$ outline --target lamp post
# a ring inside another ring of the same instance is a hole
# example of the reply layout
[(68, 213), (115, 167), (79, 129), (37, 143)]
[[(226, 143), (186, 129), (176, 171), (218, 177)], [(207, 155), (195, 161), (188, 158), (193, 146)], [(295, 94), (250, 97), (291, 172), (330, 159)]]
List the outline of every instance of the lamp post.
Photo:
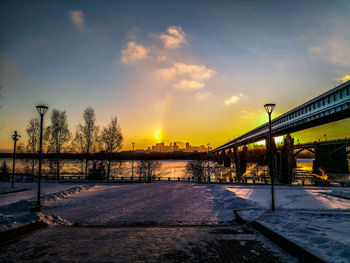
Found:
[(41, 187), (41, 175), (42, 157), (42, 142), (43, 124), (43, 118), (48, 108), (47, 106), (43, 105), (39, 105), (35, 107), (40, 115), (40, 133), (39, 152), (39, 162), (38, 181), (37, 202), (37, 210), (40, 211), (41, 209), (40, 197)]
[(273, 211), (275, 210), (274, 191), (274, 178), (273, 169), (272, 154), (272, 137), (271, 118), (271, 114), (275, 107), (275, 104), (265, 104), (264, 107), (269, 117), (269, 171), (271, 182), (271, 200), (272, 198), (271, 205), (271, 210)]
[(210, 164), (209, 151), (210, 143), (207, 144), (208, 150), (207, 152), (208, 156), (208, 182), (210, 182)]
[(132, 177), (131, 177), (133, 181), (134, 177), (134, 150), (135, 142), (132, 142), (133, 151), (132, 156)]
[(11, 187), (14, 188), (14, 183), (15, 171), (15, 167), (16, 151), (16, 142), (18, 141), (18, 137), (22, 137), (16, 133), (18, 132), (16, 131), (14, 131), (14, 133), (12, 137), (12, 138), (14, 142), (13, 160), (12, 175), (12, 180)]

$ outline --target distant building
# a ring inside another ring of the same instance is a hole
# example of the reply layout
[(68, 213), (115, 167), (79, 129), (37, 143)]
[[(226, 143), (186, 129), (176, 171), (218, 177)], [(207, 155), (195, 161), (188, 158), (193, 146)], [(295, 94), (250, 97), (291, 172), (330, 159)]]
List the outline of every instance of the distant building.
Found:
[[(170, 145), (168, 146), (166, 146), (163, 141), (162, 143), (158, 143), (154, 146), (150, 147), (148, 147), (148, 151), (157, 152), (172, 152), (176, 151), (191, 152), (207, 152), (208, 148), (204, 145), (196, 146), (191, 146), (189, 142), (186, 142), (185, 147), (186, 148), (180, 148), (178, 144), (176, 142), (168, 144)], [(210, 146), (209, 150), (213, 149)]]

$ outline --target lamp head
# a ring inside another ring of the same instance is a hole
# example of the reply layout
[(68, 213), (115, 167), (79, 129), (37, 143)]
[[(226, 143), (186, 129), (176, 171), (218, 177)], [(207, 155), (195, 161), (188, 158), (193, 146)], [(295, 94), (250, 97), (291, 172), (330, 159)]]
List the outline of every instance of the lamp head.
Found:
[(274, 104), (268, 103), (270, 104), (265, 104), (264, 107), (267, 113), (270, 114), (271, 114), (274, 109), (276, 104)]
[(132, 142), (132, 146), (135, 146), (135, 142)]
[(47, 106), (43, 105), (37, 105), (36, 107), (38, 112), (40, 115), (44, 115), (46, 112), (48, 108)]

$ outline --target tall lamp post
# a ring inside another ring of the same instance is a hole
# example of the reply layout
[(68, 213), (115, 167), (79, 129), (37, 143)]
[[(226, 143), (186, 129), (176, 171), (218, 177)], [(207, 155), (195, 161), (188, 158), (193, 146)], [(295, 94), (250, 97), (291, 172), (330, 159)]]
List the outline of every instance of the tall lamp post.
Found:
[(41, 209), (40, 197), (41, 193), (41, 175), (42, 157), (42, 142), (43, 124), (43, 118), (48, 108), (47, 106), (43, 105), (39, 105), (35, 107), (40, 115), (40, 134), (39, 153), (39, 164), (38, 179), (38, 183), (37, 202), (37, 210), (40, 211)]
[(15, 171), (15, 167), (16, 151), (16, 142), (18, 141), (18, 137), (22, 137), (16, 133), (18, 132), (16, 131), (14, 131), (14, 133), (12, 137), (12, 138), (14, 142), (13, 160), (12, 175), (12, 180), (11, 187), (14, 188), (14, 183)]
[(272, 166), (273, 166), (272, 157), (272, 136), (271, 119), (271, 115), (275, 107), (275, 104), (265, 104), (264, 107), (269, 117), (269, 171), (271, 182), (271, 200), (272, 198), (271, 205), (271, 210), (273, 211), (275, 210), (274, 191), (274, 176)]
[(131, 177), (133, 181), (134, 177), (134, 150), (135, 142), (132, 142), (133, 151), (132, 156), (132, 177)]
[(209, 153), (210, 143), (207, 144), (208, 150), (207, 152), (208, 156), (208, 182), (210, 182), (210, 160)]

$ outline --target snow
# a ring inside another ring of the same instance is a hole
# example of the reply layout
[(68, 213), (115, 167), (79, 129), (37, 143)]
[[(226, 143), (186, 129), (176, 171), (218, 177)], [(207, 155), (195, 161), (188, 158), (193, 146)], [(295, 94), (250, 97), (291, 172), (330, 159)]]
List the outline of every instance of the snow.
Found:
[[(26, 199), (21, 199), (24, 192), (19, 192), (15, 193), (7, 194), (1, 201), (6, 204), (0, 206), (0, 231), (3, 231), (21, 226), (27, 224), (35, 222), (40, 221), (40, 220), (48, 224), (53, 225), (69, 225), (70, 223), (64, 219), (59, 216), (40, 213), (38, 212), (34, 213), (30, 212), (30, 209), (36, 206), (36, 199), (32, 198)], [(45, 192), (52, 192), (43, 196), (42, 195), (41, 202), (42, 206), (49, 206), (58, 201), (72, 196), (83, 191), (92, 190), (98, 187), (96, 186), (77, 186), (73, 187), (70, 185), (65, 185), (64, 187), (57, 185), (54, 187), (51, 185), (48, 190), (44, 185)], [(59, 192), (51, 193), (58, 189), (67, 189)], [(23, 195), (28, 197), (28, 193)]]
[(154, 225), (197, 225), (228, 224), (234, 219), (233, 210), (238, 210), (241, 216), (248, 221), (256, 220), (325, 260), (332, 262), (348, 262), (350, 257), (350, 200), (335, 196), (348, 197), (350, 193), (350, 188), (286, 186), (275, 186), (276, 212), (270, 212), (271, 196), (270, 186), (262, 185), (236, 185), (202, 184), (174, 182), (158, 182), (154, 183), (95, 184), (63, 184), (51, 183), (43, 184), (42, 202), (43, 206), (41, 213), (30, 213), (29, 208), (35, 206), (36, 194), (36, 184), (17, 185), (18, 188), (27, 188), (27, 191), (1, 195), (0, 206), (0, 230), (5, 230), (31, 222), (41, 220), (51, 225), (116, 226), (121, 225), (136, 226), (140, 223)]
[[(38, 183), (15, 183), (15, 190), (22, 189), (27, 189), (26, 191), (9, 193), (0, 195), (0, 206), (1, 206), (17, 202), (21, 200), (36, 200), (37, 196), (37, 189)], [(60, 184), (56, 182), (41, 182), (41, 195), (43, 196), (49, 194), (67, 190), (73, 187), (79, 186), (90, 185), (89, 183), (83, 184)], [(11, 189), (11, 184), (6, 182), (0, 182), (0, 189), (7, 189), (7, 190)]]
[(346, 199), (334, 196), (348, 196), (350, 192), (350, 188), (346, 188), (336, 189), (332, 188), (310, 187), (275, 186), (275, 194), (276, 212), (270, 212), (271, 198), (271, 188), (268, 186), (228, 186), (225, 188), (238, 196), (256, 203), (257, 207), (242, 208), (239, 214), (247, 221), (256, 221), (294, 242), (305, 249), (328, 262), (349, 262), (350, 256), (350, 201)]
[[(349, 200), (339, 198), (335, 198), (326, 194), (334, 192), (341, 192), (338, 190), (334, 191), (334, 188), (316, 187), (286, 186), (275, 186), (275, 204), (277, 208), (294, 209), (346, 209), (350, 209), (350, 204)], [(256, 202), (260, 208), (269, 208), (271, 205), (271, 187), (267, 185), (242, 185), (244, 186), (237, 185), (233, 186), (228, 186), (224, 188), (229, 191), (230, 191), (239, 197), (245, 199)], [(350, 188), (342, 188), (341, 193), (350, 195)]]
[(52, 214), (57, 214), (71, 222), (87, 225), (103, 225), (134, 224), (145, 222), (156, 224), (217, 224), (232, 221), (234, 218), (232, 211), (232, 205), (236, 202), (242, 202), (230, 196), (223, 194), (222, 187), (217, 185), (200, 185), (192, 183), (178, 183), (158, 182), (156, 183), (116, 185), (100, 185), (98, 191), (89, 191), (44, 208), (43, 211)]

